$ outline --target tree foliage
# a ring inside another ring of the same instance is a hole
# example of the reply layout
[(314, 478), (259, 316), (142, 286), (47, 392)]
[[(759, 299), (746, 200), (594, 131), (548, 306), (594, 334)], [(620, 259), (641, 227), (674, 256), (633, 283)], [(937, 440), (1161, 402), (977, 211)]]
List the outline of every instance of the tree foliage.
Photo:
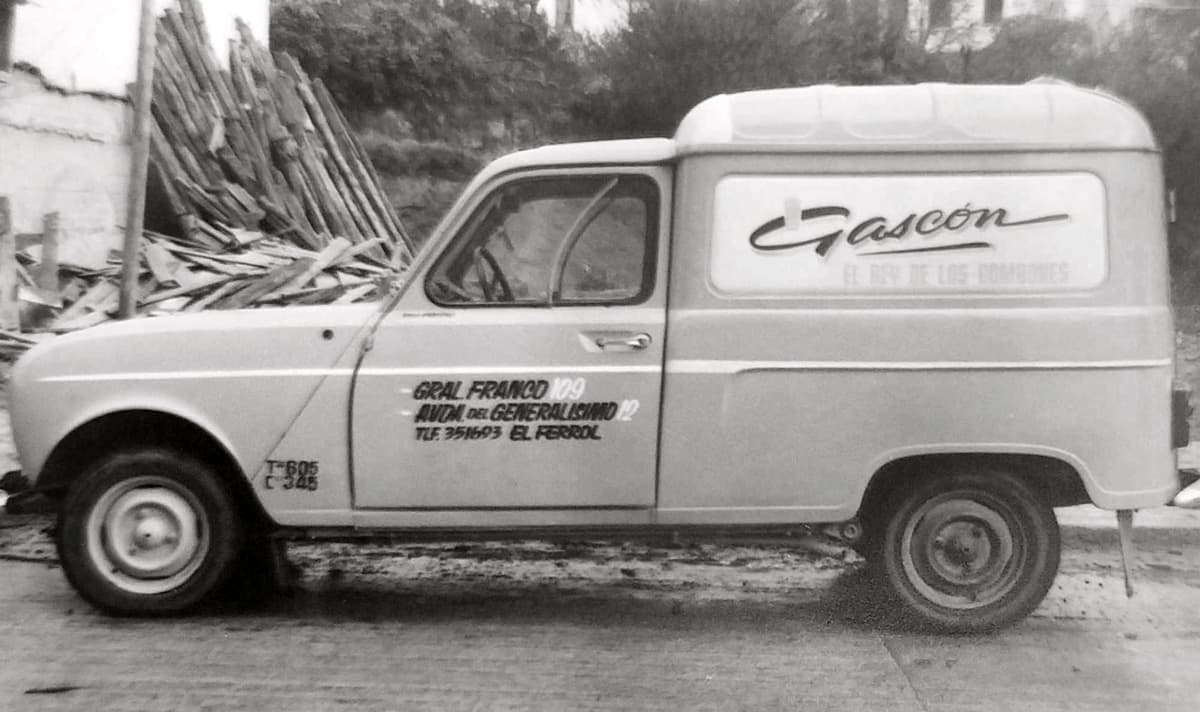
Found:
[(307, 71), (323, 79), (344, 108), (359, 120), (386, 110), (399, 110), (417, 133), (427, 138), (443, 137), (445, 132), (492, 120), (511, 121), (534, 116), (544, 121), (562, 117), (559, 99), (576, 80), (579, 67), (569, 59), (559, 36), (552, 34), (544, 16), (535, 11), (535, 0), (509, 0), (487, 3), (458, 0), (287, 0), (276, 3), (272, 16), (272, 47), (294, 54)]
[(786, 0), (660, 0), (633, 4), (627, 26), (611, 37), (592, 59), (605, 80), (604, 90), (586, 98), (582, 110), (601, 133), (613, 135), (669, 134), (686, 110), (708, 96), (725, 92), (820, 83), (873, 84), (944, 78), (945, 69), (906, 42), (900, 33), (887, 31), (877, 14), (856, 12), (844, 3)]
[[(1179, 284), (1193, 285), (1200, 299), (1200, 139), (1194, 126), (1200, 113), (1200, 14), (1146, 10), (1111, 32), (1098, 33), (1083, 22), (1044, 16), (1015, 17), (999, 25), (990, 44), (978, 50), (956, 50), (891, 28), (879, 17), (876, 3), (847, 0), (630, 0), (626, 26), (598, 41), (556, 34), (536, 9), (536, 0), (276, 0), (272, 28), (273, 47), (294, 53), (309, 72), (324, 79), (360, 127), (376, 129), (398, 114), (411, 129), (389, 138), (446, 142), (429, 148), (375, 138), (369, 142), (382, 160), (408, 164), (414, 156), (429, 156), (428, 165), (461, 166), (472, 163), (466, 156), (447, 161), (454, 151), (486, 151), (568, 138), (670, 135), (687, 109), (715, 93), (822, 83), (869, 84), (938, 81), (1016, 83), (1047, 75), (1110, 91), (1132, 102), (1147, 116), (1162, 147), (1167, 180), (1178, 192), (1181, 221), (1172, 231), (1172, 258)], [(505, 140), (485, 141), (499, 124)]]

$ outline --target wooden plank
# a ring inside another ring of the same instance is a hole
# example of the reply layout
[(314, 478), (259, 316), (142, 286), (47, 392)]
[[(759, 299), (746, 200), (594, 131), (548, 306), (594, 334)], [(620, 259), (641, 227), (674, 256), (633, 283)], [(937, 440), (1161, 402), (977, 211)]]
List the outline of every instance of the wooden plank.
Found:
[(194, 45), (195, 51), (202, 64), (203, 70), (213, 85), (226, 116), (236, 115), (238, 104), (234, 100), (227, 76), (219, 68), (211, 43), (201, 5), (195, 0), (179, 0), (183, 22), (188, 31), (188, 38)]
[(39, 342), (35, 339), (26, 335), (18, 332), (6, 331), (0, 331), (0, 338), (17, 344), (26, 345), (33, 345)]
[(179, 296), (186, 296), (213, 286), (217, 286), (241, 277), (226, 275), (214, 275), (188, 287), (181, 287), (174, 289), (160, 291), (148, 296), (142, 301), (142, 305), (149, 305)]
[(218, 251), (224, 248), (224, 243), (208, 235), (200, 226), (204, 222), (194, 215), (185, 215), (181, 220), (181, 226), (188, 240), (193, 243), (214, 251)]
[(329, 266), (334, 266), (351, 261), (364, 253), (369, 252), (379, 247), (387, 241), (388, 237), (380, 237), (365, 241), (352, 246), (340, 254)]
[(242, 229), (236, 228), (231, 228), (231, 232), (238, 245), (243, 247), (266, 238), (266, 234), (259, 230)]
[(238, 264), (263, 269), (276, 266), (281, 262), (260, 252), (228, 253), (216, 253), (202, 252), (164, 242), (164, 247), (174, 253), (184, 256), (200, 258), (206, 261), (217, 261)]
[(143, 246), (143, 253), (148, 267), (156, 280), (161, 283), (175, 282), (179, 284), (175, 277), (175, 273), (180, 270), (180, 265), (177, 259), (173, 258), (163, 246), (147, 241)]
[(173, 217), (179, 220), (184, 216), (191, 213), (191, 208), (183, 199), (176, 186), (174, 176), (184, 173), (182, 165), (174, 154), (174, 150), (168, 145), (160, 127), (157, 121), (152, 124), (151, 141), (151, 163), (172, 212)]
[(412, 245), (390, 202), (384, 193), (381, 182), (340, 112), (324, 84), (318, 79), (312, 84), (312, 94), (321, 109), (333, 141), (337, 144), (349, 172), (353, 175), (365, 202), (364, 209), (370, 212), (379, 225), (380, 235), (389, 237), (394, 249), (405, 253), (407, 257), (411, 257)]
[(179, 149), (180, 158), (206, 176), (202, 181), (193, 174), (193, 179), (202, 184), (220, 181), (222, 177), (219, 168), (205, 150), (205, 141), (212, 131), (213, 124), (220, 119), (190, 66), (176, 36), (169, 29), (165, 17), (160, 26), (159, 37), (162, 47), (158, 55), (158, 68), (163, 69), (164, 81), (157, 86), (156, 104), (163, 108), (155, 114), (165, 133)]
[(265, 276), (214, 305), (215, 308), (228, 309), (237, 309), (246, 307), (307, 271), (314, 260), (310, 258), (303, 258), (273, 270)]
[(12, 230), (11, 207), (8, 196), (0, 196), (0, 329), (19, 330), (20, 326), (18, 291), (19, 286), (16, 270), (15, 237)]
[(33, 286), (27, 286), (21, 285), (18, 289), (18, 298), (22, 303), (40, 305), (60, 309), (63, 307), (63, 300), (56, 290), (46, 290)]
[[(285, 197), (289, 206), (286, 210), (266, 199), (262, 199), (260, 203), (267, 212), (267, 220), (269, 225), (274, 225), (274, 233), (293, 242), (311, 248), (317, 247), (319, 243), (306, 219), (303, 219), (304, 214), (295, 195), (288, 193)], [(303, 220), (298, 222), (292, 215), (299, 214)]]
[(218, 242), (226, 247), (236, 246), (236, 241), (228, 230), (222, 223), (218, 222), (197, 221), (196, 226), (200, 230), (209, 238)]
[(360, 240), (360, 236), (339, 195), (332, 179), (306, 137), (301, 137), (298, 141), (300, 148), (298, 156), (307, 180), (307, 184), (316, 197), (330, 231), (334, 237), (346, 237), (356, 242)]
[[(68, 320), (57, 319), (49, 327), (50, 331), (56, 333), (62, 333), (91, 327), (112, 320), (106, 310), (101, 309), (76, 316)], [(110, 301), (115, 303), (116, 298), (115, 293)]]
[(371, 206), (355, 173), (348, 164), (321, 103), (317, 98), (305, 75), (294, 58), (283, 52), (279, 58), (283, 69), (297, 79), (296, 89), (325, 148), (328, 159), (332, 164), (330, 173), (347, 208), (348, 212), (355, 221), (358, 230), (365, 237), (388, 236), (389, 232)]
[(308, 268), (290, 281), (279, 287), (277, 291), (288, 291), (301, 288), (327, 267), (336, 261), (346, 250), (350, 248), (352, 243), (344, 238), (334, 238), (316, 257)]
[(100, 308), (109, 303), (115, 303), (118, 295), (118, 286), (114, 283), (107, 280), (101, 280), (95, 284), (81, 297), (61, 314), (52, 324), (52, 328), (61, 328), (90, 311)]
[(181, 266), (173, 272), (174, 281), (177, 285), (182, 288), (200, 287), (207, 286), (208, 280), (212, 277), (212, 272), (200, 271), (194, 271), (186, 267)]
[(365, 297), (377, 288), (373, 280), (372, 280), (367, 283), (356, 286), (349, 289), (340, 297), (333, 302), (335, 304), (346, 304), (356, 302)]
[[(394, 208), (383, 189), (383, 183), (356, 137), (350, 129), (340, 111), (326, 109), (326, 115), (334, 121), (336, 130), (345, 142), (345, 153), (354, 158), (353, 164), (363, 175), (363, 184), (370, 188), (370, 196), (381, 216), (389, 223), (392, 229), (391, 233), (398, 247), (404, 248), (396, 254), (401, 254), (406, 264), (415, 253), (415, 246), (407, 231), (403, 226)], [(322, 81), (318, 79), (313, 82), (314, 94), (323, 105), (336, 109), (336, 104)]]
[(82, 278), (76, 277), (69, 279), (67, 285), (59, 291), (65, 303), (72, 303), (78, 300), (86, 290), (86, 284)]
[(200, 311), (207, 308), (214, 303), (224, 298), (234, 291), (243, 286), (241, 282), (231, 281), (223, 285), (221, 285), (205, 296), (193, 302), (181, 310), (186, 313)]

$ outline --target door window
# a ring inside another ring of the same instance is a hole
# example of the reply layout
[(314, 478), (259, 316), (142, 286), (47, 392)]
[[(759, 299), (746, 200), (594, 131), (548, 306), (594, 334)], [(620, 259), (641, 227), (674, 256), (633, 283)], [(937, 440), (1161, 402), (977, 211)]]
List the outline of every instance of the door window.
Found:
[(531, 177), (501, 186), (486, 199), (435, 263), (425, 284), (429, 299), (443, 306), (541, 306), (579, 304), (633, 304), (644, 300), (653, 289), (658, 190), (654, 180), (641, 175)]

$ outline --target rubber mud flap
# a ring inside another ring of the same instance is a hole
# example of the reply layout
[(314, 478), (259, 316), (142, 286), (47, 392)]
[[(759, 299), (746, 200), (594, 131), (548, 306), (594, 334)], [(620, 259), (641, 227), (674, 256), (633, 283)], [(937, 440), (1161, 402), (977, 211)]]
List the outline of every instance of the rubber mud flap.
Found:
[(1191, 389), (1176, 388), (1172, 393), (1172, 448), (1176, 449), (1186, 447), (1190, 440), (1190, 432), (1189, 419), (1194, 410), (1190, 403)]

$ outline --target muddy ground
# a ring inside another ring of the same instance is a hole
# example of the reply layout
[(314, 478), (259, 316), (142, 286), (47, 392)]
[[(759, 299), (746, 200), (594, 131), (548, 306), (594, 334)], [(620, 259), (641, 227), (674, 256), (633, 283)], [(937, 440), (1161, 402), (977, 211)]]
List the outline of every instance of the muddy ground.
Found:
[[(1030, 620), (998, 634), (947, 638), (914, 632), (899, 622), (861, 571), (862, 562), (851, 553), (795, 538), (697, 542), (667, 538), (650, 543), (598, 540), (448, 543), (288, 543), (292, 575), (288, 590), (186, 618), (146, 621), (113, 620), (95, 612), (70, 589), (56, 563), (49, 517), (0, 515), (0, 710), (156, 709), (309, 710), (511, 709), (516, 710), (736, 709), (943, 710), (1194, 710), (1200, 689), (1200, 520), (1150, 513), (1136, 532), (1135, 597), (1125, 598), (1116, 531), (1110, 521), (1064, 511), (1063, 561), (1052, 591)], [(1200, 310), (1189, 310), (1179, 320), (1192, 327), (1178, 336), (1180, 378), (1200, 389)], [(0, 473), (15, 466), (5, 413), (0, 409)]]
[(551, 710), (834, 710), (971, 711), (1195, 710), (1200, 672), (1200, 529), (1139, 529), (1135, 598), (1125, 598), (1114, 529), (1066, 527), (1062, 569), (1048, 598), (1029, 620), (997, 634), (952, 637), (923, 634), (899, 623), (854, 562), (808, 552), (788, 542), (629, 543), (597, 541), (447, 544), (292, 544), (287, 548), (298, 574), (289, 591), (187, 617), (156, 620), (115, 620), (96, 613), (72, 592), (55, 563), (44, 517), (0, 517), (0, 709), (25, 710)]

